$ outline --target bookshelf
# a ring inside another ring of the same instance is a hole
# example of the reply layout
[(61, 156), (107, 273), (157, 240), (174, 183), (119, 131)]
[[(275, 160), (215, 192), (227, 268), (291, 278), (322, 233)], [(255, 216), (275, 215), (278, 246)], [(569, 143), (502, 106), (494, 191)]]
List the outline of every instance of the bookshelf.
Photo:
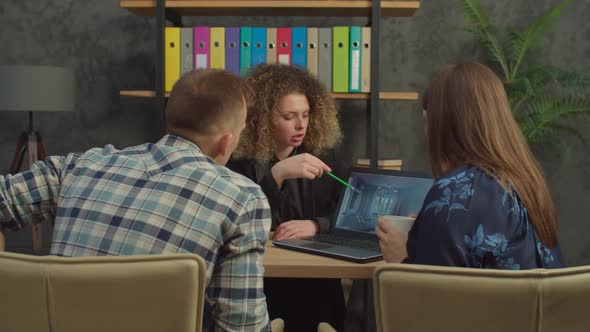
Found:
[[(167, 95), (164, 91), (164, 31), (167, 20), (176, 26), (182, 26), (182, 16), (325, 16), (368, 17), (371, 30), (372, 50), (379, 50), (380, 23), (381, 17), (405, 17), (412, 16), (420, 7), (420, 1), (400, 1), (384, 0), (366, 1), (344, 0), (301, 0), (289, 1), (267, 0), (120, 0), (119, 4), (121, 8), (125, 9), (136, 15), (155, 16), (156, 31), (155, 90), (120, 90), (120, 96), (143, 98), (155, 98), (163, 115)], [(367, 152), (370, 162), (370, 167), (378, 167), (378, 107), (381, 100), (414, 101), (418, 99), (418, 94), (414, 92), (386, 92), (377, 93), (331, 93), (335, 99), (354, 99), (367, 101), (367, 127), (368, 133)], [(370, 91), (379, 91), (379, 52), (371, 52), (371, 74)]]
[[(165, 7), (176, 15), (181, 16), (366, 16), (370, 15), (372, 8), (372, 1), (319, 0), (279, 1), (274, 0), (260, 1), (238, 0), (228, 1), (210, 0), (206, 1), (200, 0), (168, 0)], [(382, 1), (380, 11), (382, 16), (412, 16), (420, 6), (420, 1)], [(151, 0), (120, 0), (120, 6), (138, 15), (151, 16), (156, 15), (156, 1)]]

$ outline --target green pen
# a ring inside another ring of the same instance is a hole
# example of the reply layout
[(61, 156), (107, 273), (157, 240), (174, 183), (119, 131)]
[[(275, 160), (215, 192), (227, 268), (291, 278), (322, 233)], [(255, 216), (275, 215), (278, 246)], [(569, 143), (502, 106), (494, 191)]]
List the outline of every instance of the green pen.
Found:
[(337, 176), (333, 174), (330, 172), (326, 171), (325, 173), (327, 174), (337, 181), (350, 188), (356, 191), (357, 191), (356, 188), (355, 188), (347, 182), (343, 180)]

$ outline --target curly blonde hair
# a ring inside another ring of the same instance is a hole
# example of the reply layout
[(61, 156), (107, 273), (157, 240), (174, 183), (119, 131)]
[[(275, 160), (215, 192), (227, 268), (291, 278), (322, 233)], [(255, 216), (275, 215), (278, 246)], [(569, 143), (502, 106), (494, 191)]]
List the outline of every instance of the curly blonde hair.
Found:
[(256, 67), (247, 78), (247, 82), (255, 93), (254, 102), (248, 105), (248, 112), (246, 126), (241, 135), (240, 141), (234, 153), (234, 158), (251, 158), (261, 162), (268, 162), (274, 155), (272, 147), (273, 140), (272, 133), (275, 125), (274, 116), (278, 114), (281, 98), (293, 93), (305, 95), (310, 106), (309, 123), (303, 145), (311, 154), (320, 155), (327, 150), (335, 147), (342, 137), (337, 108), (334, 100), (324, 85), (305, 69), (281, 64), (264, 64)]

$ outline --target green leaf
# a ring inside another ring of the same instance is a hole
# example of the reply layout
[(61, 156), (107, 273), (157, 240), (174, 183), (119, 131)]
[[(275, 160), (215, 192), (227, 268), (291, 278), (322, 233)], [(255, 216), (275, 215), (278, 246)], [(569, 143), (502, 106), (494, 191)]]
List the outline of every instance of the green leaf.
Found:
[(578, 92), (578, 90), (587, 90), (590, 86), (590, 75), (581, 74), (552, 66), (544, 66), (540, 67), (532, 67), (521, 73), (520, 77), (527, 77), (531, 83), (532, 87), (538, 92), (543, 89), (551, 85), (554, 85), (561, 88), (572, 90), (571, 92)]
[(504, 84), (506, 91), (510, 98), (521, 99), (519, 98), (534, 96), (535, 94), (535, 90), (529, 78), (525, 77), (520, 77), (520, 78)]
[(489, 29), (490, 25), (491, 25), (490, 20), (487, 14), (483, 8), (483, 6), (479, 0), (460, 0), (459, 3), (463, 8), (463, 12), (467, 21), (477, 26), (482, 31)]
[(556, 152), (560, 159), (564, 157), (567, 153), (569, 151), (568, 147), (560, 138), (557, 131), (553, 131), (548, 132), (538, 140), (533, 143), (528, 142), (530, 145), (545, 151), (551, 151)]
[(467, 21), (471, 26), (465, 30), (472, 33), (477, 41), (484, 46), (492, 60), (498, 63), (502, 70), (505, 78), (509, 78), (509, 69), (504, 52), (498, 37), (497, 36), (497, 29), (491, 24), (488, 16), (479, 0), (458, 0), (459, 4), (462, 6), (465, 17)]
[(520, 33), (514, 33), (514, 41), (512, 54), (514, 54), (514, 63), (511, 68), (509, 76), (512, 80), (518, 72), (519, 67), (526, 53), (535, 43), (537, 41), (540, 34), (549, 28), (562, 13), (563, 11), (573, 0), (564, 0), (555, 5), (548, 11), (534, 22), (527, 29)]
[(590, 115), (590, 101), (583, 99), (568, 98), (562, 99), (557, 99), (553, 97), (545, 96), (535, 99), (527, 104), (526, 116), (516, 118), (530, 144), (540, 141), (542, 137), (554, 134), (555, 128), (565, 125), (559, 121), (564, 121), (571, 120), (581, 115)]
[(556, 20), (573, 0), (562, 0), (524, 29), (516, 29), (512, 27), (500, 27), (494, 24), (484, 9), (481, 0), (456, 0), (464, 14), (467, 25), (464, 30), (470, 33), (483, 48), (492, 67), (503, 79), (504, 86), (509, 99), (513, 114), (529, 144), (562, 149), (562, 143), (559, 134), (565, 133), (583, 139), (579, 132), (569, 126), (573, 120), (582, 115), (590, 115), (590, 101), (588, 93), (590, 86), (590, 73), (586, 72), (578, 73), (552, 66), (525, 66), (529, 50), (535, 46), (541, 36)]
[(549, 125), (554, 131), (563, 132), (575, 137), (583, 144), (586, 149), (588, 147), (587, 142), (586, 142), (584, 137), (580, 131), (573, 127), (568, 125), (557, 123), (553, 123)]

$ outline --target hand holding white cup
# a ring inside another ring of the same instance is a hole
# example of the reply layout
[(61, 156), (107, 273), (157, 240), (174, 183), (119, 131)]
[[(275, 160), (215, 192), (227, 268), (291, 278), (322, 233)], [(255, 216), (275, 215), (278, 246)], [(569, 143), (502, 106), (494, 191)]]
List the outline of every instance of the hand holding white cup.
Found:
[(387, 221), (399, 231), (407, 234), (410, 230), (412, 227), (415, 220), (415, 218), (413, 217), (408, 216), (388, 215), (383, 215), (379, 217)]
[(385, 261), (391, 263), (400, 263), (407, 255), (407, 251), (406, 246), (408, 237), (408, 233), (412, 226), (415, 220), (413, 217), (389, 215), (382, 215), (377, 218), (377, 225), (375, 231), (375, 233), (379, 239), (379, 244)]

